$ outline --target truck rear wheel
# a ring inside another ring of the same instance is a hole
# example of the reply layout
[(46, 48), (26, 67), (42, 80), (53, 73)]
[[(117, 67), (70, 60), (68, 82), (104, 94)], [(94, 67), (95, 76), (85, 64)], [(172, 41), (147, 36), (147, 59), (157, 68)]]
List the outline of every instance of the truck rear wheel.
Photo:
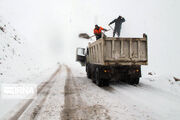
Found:
[(128, 84), (133, 85), (134, 84), (134, 80), (131, 78), (128, 79)]
[(107, 79), (103, 80), (103, 86), (109, 86), (109, 81), (110, 80)]
[(95, 79), (96, 83), (99, 87), (103, 86), (102, 81), (100, 78), (100, 73), (98, 68), (96, 68), (95, 73)]
[(88, 69), (87, 73), (87, 77), (90, 78), (91, 78), (91, 73), (89, 69)]
[(134, 82), (134, 84), (139, 84), (139, 78), (136, 78)]
[(128, 80), (128, 84), (132, 85), (137, 84), (139, 84), (139, 78), (131, 78)]
[(90, 65), (86, 65), (86, 70), (88, 79), (89, 78), (91, 78), (91, 72), (89, 66)]

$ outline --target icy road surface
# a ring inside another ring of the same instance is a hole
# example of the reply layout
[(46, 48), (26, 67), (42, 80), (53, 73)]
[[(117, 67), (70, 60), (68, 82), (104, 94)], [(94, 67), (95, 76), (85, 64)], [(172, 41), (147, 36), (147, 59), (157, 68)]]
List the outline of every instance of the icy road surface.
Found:
[[(156, 84), (152, 82), (154, 79), (146, 78), (142, 78), (139, 85), (135, 86), (130, 85), (123, 83), (111, 83), (109, 87), (103, 87), (101, 88), (92, 83), (91, 80), (86, 77), (85, 71), (80, 70), (71, 68), (66, 65), (61, 65), (48, 81), (41, 83), (38, 88), (38, 94), (35, 99), (31, 100), (24, 101), (19, 105), (10, 113), (2, 119), (6, 119), (17, 120), (15, 119), (24, 120), (60, 120), (58, 119), (67, 120), (180, 120), (180, 96), (171, 92), (172, 91), (165, 90), (161, 84), (162, 88), (158, 88)], [(180, 87), (179, 84), (178, 82), (178, 87)]]

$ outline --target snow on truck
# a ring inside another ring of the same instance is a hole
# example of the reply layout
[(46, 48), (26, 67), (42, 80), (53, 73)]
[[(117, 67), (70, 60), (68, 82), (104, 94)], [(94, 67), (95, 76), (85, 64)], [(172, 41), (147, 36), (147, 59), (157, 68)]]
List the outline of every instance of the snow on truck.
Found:
[(148, 63), (147, 39), (147, 35), (143, 34), (143, 38), (123, 38), (105, 37), (105, 36), (94, 42), (88, 44), (88, 45), (87, 49), (83, 48), (77, 48), (76, 51), (76, 61), (80, 62), (82, 66), (86, 66), (87, 77), (93, 79), (91, 80), (99, 86), (108, 86), (110, 81), (116, 81), (120, 80), (121, 81), (126, 82), (129, 84), (137, 84), (139, 83), (139, 79), (141, 76), (141, 65), (147, 65)]

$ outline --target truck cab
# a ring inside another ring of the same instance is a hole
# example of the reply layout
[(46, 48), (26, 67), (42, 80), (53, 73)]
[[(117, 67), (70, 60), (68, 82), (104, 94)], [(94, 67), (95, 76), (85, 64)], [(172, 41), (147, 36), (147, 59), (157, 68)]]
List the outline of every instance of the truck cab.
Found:
[(77, 61), (83, 66), (85, 66), (86, 60), (86, 53), (85, 48), (78, 47), (76, 50), (76, 61)]

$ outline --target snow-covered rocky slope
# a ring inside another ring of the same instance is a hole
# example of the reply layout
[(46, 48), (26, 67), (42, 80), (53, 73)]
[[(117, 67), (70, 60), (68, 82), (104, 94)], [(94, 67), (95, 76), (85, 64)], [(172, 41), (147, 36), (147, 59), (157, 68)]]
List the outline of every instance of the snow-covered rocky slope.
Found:
[[(57, 66), (59, 65), (55, 64), (51, 66), (44, 66), (39, 62), (37, 61), (38, 57), (37, 59), (30, 50), (34, 48), (29, 48), (28, 44), (25, 43), (23, 37), (19, 35), (15, 28), (13, 28), (11, 24), (7, 21), (3, 19), (0, 17), (0, 68), (0, 92), (1, 94), (1, 89), (3, 84), (13, 83), (14, 84), (24, 83), (31, 84), (37, 84), (37, 85), (43, 81), (46, 81), (55, 70)], [(0, 93), (0, 107), (1, 105), (0, 114), (0, 118), (22, 100), (18, 99), (3, 99)]]
[(34, 74), (35, 74), (39, 73), (48, 68), (46, 65), (46, 67), (42, 66), (42, 64), (37, 61), (38, 58), (34, 56), (33, 57), (33, 52), (30, 51), (35, 48), (30, 48), (26, 42), (25, 41), (23, 37), (19, 35), (15, 28), (13, 28), (10, 22), (6, 21), (1, 18), (0, 21), (0, 80), (1, 84), (3, 82), (7, 83), (15, 82), (19, 80), (20, 81), (25, 78)]

